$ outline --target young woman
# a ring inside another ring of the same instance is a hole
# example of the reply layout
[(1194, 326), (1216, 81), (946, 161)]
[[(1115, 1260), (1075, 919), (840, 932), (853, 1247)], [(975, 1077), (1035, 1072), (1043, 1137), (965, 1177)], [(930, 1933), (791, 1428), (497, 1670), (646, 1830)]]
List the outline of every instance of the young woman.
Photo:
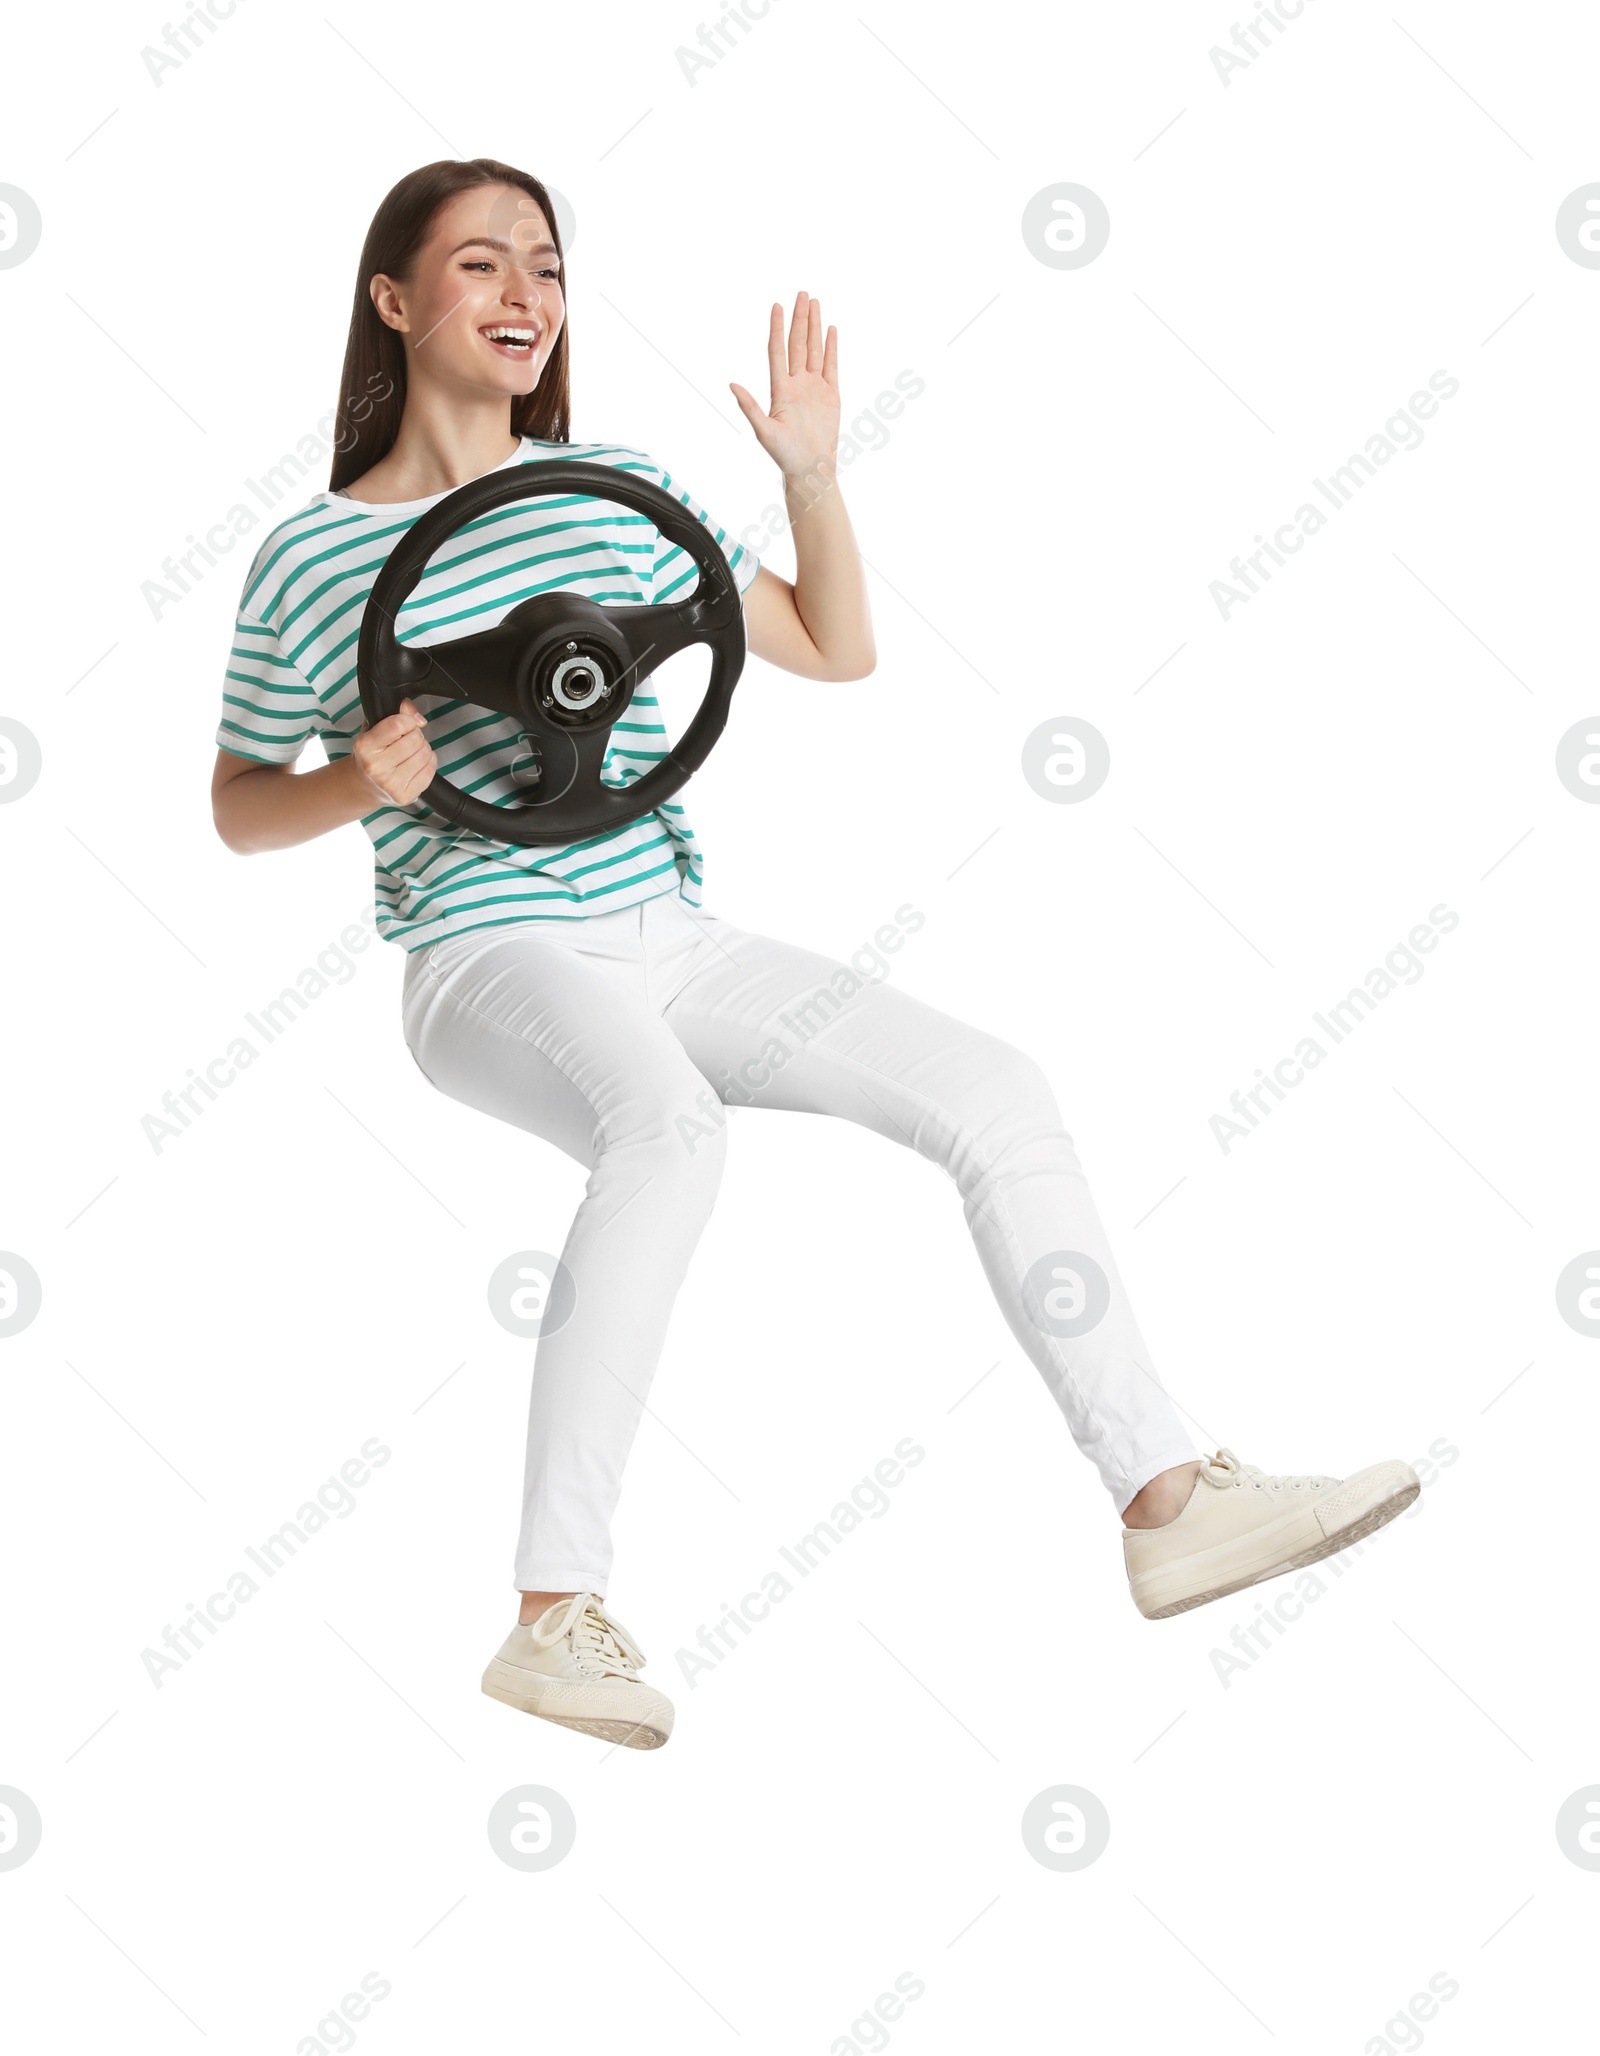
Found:
[[(700, 849), (681, 803), (568, 847), (524, 847), (457, 830), (418, 799), (437, 772), (488, 801), (512, 805), (534, 771), (528, 742), (512, 718), (425, 692), (367, 728), (355, 674), (362, 613), (384, 559), (417, 517), (463, 483), (508, 466), (578, 457), (650, 480), (708, 519), (666, 470), (635, 449), (570, 442), (567, 307), (558, 225), (545, 187), (509, 165), (485, 159), (431, 163), (399, 181), (377, 210), (362, 253), (344, 369), (341, 431), (330, 487), (276, 527), (257, 551), (242, 598), (217, 741), (213, 815), (224, 843), (242, 854), (286, 847), (359, 820), (375, 846), (378, 931), (404, 949), (403, 1031), (420, 1070), (441, 1091), (557, 1145), (591, 1171), (561, 1257), (574, 1303), (537, 1344), (516, 1577), (520, 1619), (486, 1669), (483, 1690), (517, 1709), (636, 1747), (659, 1747), (673, 1724), (670, 1701), (640, 1678), (643, 1653), (606, 1606), (611, 1516), (674, 1299), (714, 1200), (727, 1141), (718, 1101), (842, 1116), (916, 1149), (952, 1176), (992, 1292), (1120, 1513), (1132, 1596), (1147, 1617), (1169, 1616), (1342, 1549), (1399, 1513), (1420, 1490), (1409, 1465), (1385, 1461), (1346, 1479), (1268, 1476), (1224, 1450), (1203, 1460), (1154, 1374), (1071, 1142), (1039, 1065), (1002, 1041), (801, 948), (737, 928), (702, 909)], [(786, 338), (778, 304), (769, 325), (771, 409), (730, 388), (758, 443), (782, 473), (797, 562), (792, 586), (711, 524), (742, 593), (750, 652), (814, 682), (862, 679), (876, 667), (866, 590), (835, 468), (840, 409), (836, 332), (800, 292)], [(595, 498), (553, 496), (496, 509), (437, 550), (402, 613), (401, 640), (422, 646), (493, 625), (528, 595), (555, 589), (633, 606), (683, 597), (698, 573), (648, 522)], [(669, 743), (647, 682), (612, 735), (604, 780), (625, 787), (659, 761)], [(328, 763), (296, 775), (293, 761), (315, 735)]]

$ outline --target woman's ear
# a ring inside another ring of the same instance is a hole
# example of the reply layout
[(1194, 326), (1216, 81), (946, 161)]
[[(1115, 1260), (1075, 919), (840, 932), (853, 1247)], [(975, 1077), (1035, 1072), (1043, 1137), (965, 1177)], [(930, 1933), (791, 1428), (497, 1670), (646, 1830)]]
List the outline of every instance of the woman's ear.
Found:
[(394, 282), (388, 275), (380, 273), (374, 275), (369, 284), (369, 292), (379, 317), (388, 327), (401, 333), (408, 333), (409, 325), (405, 317), (398, 290)]

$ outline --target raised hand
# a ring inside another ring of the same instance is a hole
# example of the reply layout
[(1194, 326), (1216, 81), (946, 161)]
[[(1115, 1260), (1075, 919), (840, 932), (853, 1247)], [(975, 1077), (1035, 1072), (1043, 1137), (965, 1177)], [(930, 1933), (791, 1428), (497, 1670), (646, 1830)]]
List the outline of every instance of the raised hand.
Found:
[(764, 411), (747, 389), (730, 381), (730, 389), (760, 444), (787, 478), (801, 479), (825, 465), (830, 472), (836, 461), (840, 416), (836, 328), (829, 326), (824, 339), (820, 303), (802, 291), (797, 294), (785, 348), (781, 303), (772, 303), (768, 343), (771, 395), (770, 410)]

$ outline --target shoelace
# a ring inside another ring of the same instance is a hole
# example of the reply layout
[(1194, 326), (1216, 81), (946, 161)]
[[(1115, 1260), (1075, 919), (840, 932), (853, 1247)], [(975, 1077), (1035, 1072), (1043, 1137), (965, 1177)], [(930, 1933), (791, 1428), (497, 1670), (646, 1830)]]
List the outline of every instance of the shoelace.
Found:
[(1317, 1474), (1279, 1475), (1267, 1476), (1256, 1466), (1243, 1464), (1229, 1448), (1221, 1447), (1213, 1457), (1203, 1460), (1200, 1476), (1209, 1484), (1221, 1490), (1247, 1485), (1264, 1490), (1283, 1485), (1295, 1489), (1334, 1483), (1333, 1479)]
[(532, 1637), (535, 1647), (548, 1648), (571, 1633), (574, 1656), (581, 1662), (599, 1668), (603, 1673), (633, 1678), (646, 1661), (642, 1651), (620, 1622), (607, 1615), (600, 1600), (587, 1593), (574, 1594), (553, 1620), (546, 1615), (547, 1626), (533, 1628)]

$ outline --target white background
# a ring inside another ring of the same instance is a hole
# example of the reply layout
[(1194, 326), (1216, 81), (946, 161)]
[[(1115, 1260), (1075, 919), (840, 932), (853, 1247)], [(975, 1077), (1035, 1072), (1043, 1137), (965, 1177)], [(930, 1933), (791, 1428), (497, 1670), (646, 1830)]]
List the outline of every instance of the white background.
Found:
[[(1556, 1809), (1599, 1777), (1590, 1654), (1595, 1346), (1557, 1312), (1556, 1276), (1595, 1244), (1593, 807), (1557, 781), (1556, 742), (1600, 707), (1591, 640), (1596, 274), (1558, 247), (1556, 207), (1599, 173), (1592, 103), (1600, 30), (1579, 11), (1308, 3), (1265, 55), (1220, 81), (1229, 7), (854, 9), (783, 0), (691, 85), (695, 9), (239, 5), (202, 48), (153, 84), (160, 9), (31, 10), (11, 27), (1, 171), (42, 209), (40, 248), (4, 272), (6, 713), (40, 740), (40, 783), (1, 815), (9, 984), (3, 1245), (38, 1270), (43, 1311), (0, 1351), (0, 1778), (40, 1809), (39, 1853), (0, 1878), (8, 2039), (19, 2049), (420, 2050), (634, 2044), (664, 2051), (1114, 2047), (1503, 2050), (1574, 2016), (1600, 1879), (1562, 1854)], [(909, 900), (927, 919), (893, 963), (897, 984), (1032, 1051), (1056, 1085), (1158, 1365), (1201, 1442), (1275, 1469), (1337, 1471), (1449, 1447), (1421, 1500), (1225, 1679), (1214, 1656), (1286, 1583), (1150, 1624), (1129, 1603), (1113, 1510), (988, 1297), (952, 1188), (924, 1162), (844, 1125), (734, 1111), (728, 1176), (682, 1297), (628, 1474), (610, 1599), (679, 1709), (664, 1752), (613, 1751), (482, 1698), (477, 1675), (507, 1629), (530, 1351), (492, 1321), (485, 1280), (515, 1249), (559, 1249), (585, 1174), (553, 1150), (429, 1091), (400, 1039), (401, 951), (378, 944), (179, 1138), (154, 1151), (140, 1125), (371, 902), (370, 845), (359, 830), (247, 862), (215, 838), (207, 786), (243, 550), (154, 619), (142, 587), (333, 406), (362, 234), (388, 186), (423, 161), (483, 152), (524, 167), (570, 200), (574, 434), (646, 448), (736, 533), (778, 496), (727, 382), (765, 394), (766, 310), (805, 288), (839, 327), (846, 427), (905, 371), (927, 386), (842, 479), (870, 579), (880, 663), (861, 684), (810, 685), (751, 661), (722, 744), (688, 791), (714, 912), (842, 958)], [(675, 1658), (906, 1435), (928, 1453), (871, 1519), (692, 1690)], [(1270, 584), (1224, 621), (1207, 589), (1440, 370), (1460, 391)], [(1208, 1124), (1441, 902), (1460, 925), (1259, 1129), (1224, 1154)], [(157, 1690), (141, 1658), (372, 1436), (393, 1452), (330, 1526)], [(579, 1823), (572, 1855), (536, 1875), (501, 1863), (484, 1829), (493, 1802), (530, 1782), (563, 1794)], [(1107, 737), (1112, 775), (1090, 802), (1049, 805), (1022, 778), (1024, 739), (1068, 713)], [(1020, 231), (1029, 198), (1068, 179), (1105, 200), (1110, 244), (1086, 269), (1041, 264)], [(1087, 1870), (1047, 1870), (1023, 1846), (1023, 1807), (1061, 1783), (1100, 1797), (1111, 1842)], [(329, 2016), (371, 1971), (391, 1989), (352, 2030)], [(926, 1988), (887, 2028), (862, 2017), (903, 1972)], [(1396, 2017), (1437, 1973), (1460, 1988), (1422, 2027)]]

